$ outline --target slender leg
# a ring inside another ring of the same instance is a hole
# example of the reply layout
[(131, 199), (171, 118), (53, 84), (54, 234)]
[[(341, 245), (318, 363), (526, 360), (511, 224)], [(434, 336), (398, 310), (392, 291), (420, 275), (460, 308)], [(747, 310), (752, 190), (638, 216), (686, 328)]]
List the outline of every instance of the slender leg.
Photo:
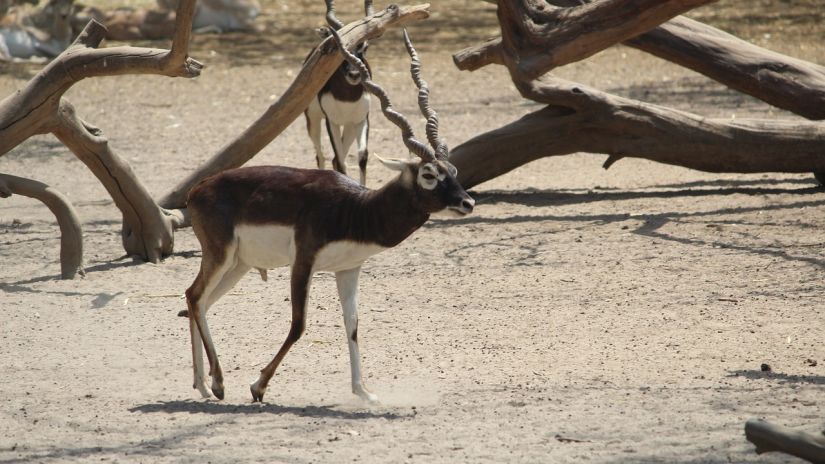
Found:
[(343, 126), (342, 142), (341, 149), (340, 153), (342, 154), (339, 160), (341, 164), (345, 164), (348, 154), (358, 134), (358, 128), (360, 124), (352, 124)]
[(293, 344), (299, 340), (305, 330), (306, 308), (307, 298), (312, 276), (312, 263), (301, 263), (296, 261), (292, 266), (291, 279), (292, 320), (290, 329), (286, 339), (272, 361), (262, 370), (258, 379), (250, 385), (253, 402), (261, 402), (269, 382), (281, 362)]
[(325, 169), (325, 157), (324, 157), (321, 145), (321, 122), (323, 118), (323, 113), (321, 110), (316, 97), (305, 113), (308, 134), (313, 144), (315, 152), (317, 165), (319, 169)]
[(339, 126), (331, 123), (327, 117), (326, 122), (327, 131), (334, 152), (334, 156), (332, 161), (334, 170), (346, 175), (346, 152), (343, 151), (341, 130)]
[(357, 135), (356, 142), (358, 158), (358, 163), (360, 170), (360, 181), (361, 185), (366, 185), (366, 177), (368, 157), (369, 156), (368, 147), (369, 119), (367, 118), (356, 127)]
[(190, 317), (189, 321), (190, 327), (191, 345), (193, 360), (194, 379), (193, 384), (193, 388), (199, 391), (203, 398), (208, 398), (211, 396), (205, 385), (204, 378), (203, 353), (203, 344), (195, 319)]
[(369, 391), (364, 384), (362, 376), (360, 354), (358, 344), (358, 321), (357, 310), (358, 280), (360, 272), (360, 267), (336, 273), (336, 280), (339, 296), (343, 310), (344, 321), (347, 337), (351, 369), (351, 378), (352, 392), (367, 401), (374, 402), (378, 400), (377, 396)]
[[(200, 271), (194, 282), (186, 292), (193, 354), (194, 386), (203, 395), (206, 391), (203, 385), (203, 365), (201, 345), (205, 348), (210, 367), (209, 375), (213, 378), (212, 391), (218, 399), (223, 399), (223, 375), (206, 320), (206, 314), (211, 304), (218, 298), (211, 298), (217, 287), (225, 287), (220, 284), (237, 266), (236, 262), (235, 251), (237, 244), (230, 244), (223, 256), (223, 260), (219, 263), (211, 256), (205, 254), (202, 260)], [(223, 289), (224, 293), (229, 289)]]

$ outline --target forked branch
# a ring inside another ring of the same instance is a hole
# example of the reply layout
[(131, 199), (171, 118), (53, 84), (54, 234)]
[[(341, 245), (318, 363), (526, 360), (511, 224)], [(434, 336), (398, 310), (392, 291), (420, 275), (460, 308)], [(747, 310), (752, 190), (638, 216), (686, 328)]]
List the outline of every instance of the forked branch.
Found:
[[(750, 95), (774, 106), (813, 120), (825, 119), (825, 67), (781, 54), (762, 48), (698, 21), (679, 16), (645, 33), (627, 40), (622, 44), (639, 49), (707, 76), (733, 89)], [(490, 64), (506, 65), (502, 39), (498, 37), (460, 51), (453, 55), (454, 64), (461, 70), (473, 71)], [(548, 0), (552, 4), (561, 5), (571, 4), (570, 0)]]

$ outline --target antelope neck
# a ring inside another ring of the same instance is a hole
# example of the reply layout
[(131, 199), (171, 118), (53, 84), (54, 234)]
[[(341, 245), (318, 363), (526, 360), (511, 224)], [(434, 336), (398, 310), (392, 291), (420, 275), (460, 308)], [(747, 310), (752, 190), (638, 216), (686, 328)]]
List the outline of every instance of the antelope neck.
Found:
[(402, 175), (378, 190), (367, 191), (360, 198), (361, 205), (352, 212), (353, 219), (358, 226), (353, 228), (364, 234), (361, 241), (358, 237), (354, 237), (357, 241), (372, 242), (387, 248), (396, 246), (424, 224), (429, 219), (429, 214), (423, 210), (409, 190), (411, 186), (406, 186)]

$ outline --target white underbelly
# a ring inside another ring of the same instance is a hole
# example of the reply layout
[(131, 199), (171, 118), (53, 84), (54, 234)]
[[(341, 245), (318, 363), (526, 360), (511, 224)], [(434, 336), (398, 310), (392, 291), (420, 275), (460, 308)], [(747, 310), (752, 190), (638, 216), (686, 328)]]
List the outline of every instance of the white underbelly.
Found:
[(374, 244), (369, 244), (347, 241), (339, 241), (330, 243), (323, 247), (316, 256), (313, 268), (316, 271), (327, 271), (336, 272), (355, 268), (360, 266), (368, 258), (386, 249), (387, 248)]
[(332, 124), (335, 124), (340, 126), (359, 123), (365, 119), (369, 112), (370, 101), (369, 95), (364, 94), (361, 99), (353, 102), (339, 101), (335, 100), (329, 92), (321, 96), (320, 103), (324, 113)]
[[(237, 253), (239, 260), (252, 267), (266, 269), (270, 269), (290, 265), (294, 262), (296, 250), (294, 229), (290, 226), (241, 224), (235, 228), (235, 234), (238, 241), (238, 248)], [(352, 269), (359, 266), (368, 258), (386, 249), (380, 245), (346, 241), (338, 241), (327, 244), (316, 254), (313, 265), (313, 271), (327, 271), (334, 272)]]
[(235, 227), (235, 234), (238, 240), (238, 258), (247, 265), (257, 268), (270, 269), (288, 265), (293, 262), (295, 255), (294, 229), (290, 226), (241, 224)]

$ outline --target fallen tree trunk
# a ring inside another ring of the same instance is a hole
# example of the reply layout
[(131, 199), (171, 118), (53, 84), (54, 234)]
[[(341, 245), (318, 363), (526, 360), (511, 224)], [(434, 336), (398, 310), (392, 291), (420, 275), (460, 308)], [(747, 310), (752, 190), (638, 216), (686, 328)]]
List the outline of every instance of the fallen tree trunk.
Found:
[(677, 110), (616, 96), (560, 79), (546, 78), (526, 83), (516, 82), (523, 97), (550, 105), (501, 128), (477, 136), (452, 149), (450, 160), (458, 169), (460, 181), (467, 189), (499, 176), (526, 163), (545, 157), (563, 155), (579, 152), (611, 154), (606, 167), (622, 157), (636, 157), (708, 172), (808, 172), (825, 170), (825, 125), (813, 122), (712, 119)]
[[(187, 192), (200, 180), (224, 170), (241, 166), (252, 158), (300, 116), (325, 83), (341, 63), (342, 59), (331, 37), (314, 50), (293, 82), (280, 98), (273, 104), (247, 129), (177, 185), (160, 200), (160, 205), (166, 208), (185, 208)], [(409, 22), (427, 18), (429, 14), (429, 4), (407, 7), (398, 7), (394, 5), (369, 17), (342, 27), (339, 32), (344, 47), (351, 48), (358, 43), (381, 36), (388, 28), (400, 26)]]
[(5, 198), (15, 194), (33, 198), (45, 204), (57, 219), (61, 234), (60, 247), (61, 279), (72, 279), (77, 275), (84, 275), (82, 259), (83, 255), (83, 248), (82, 231), (77, 214), (66, 197), (60, 192), (41, 182), (10, 175), (0, 174), (0, 197)]
[(825, 464), (825, 437), (821, 433), (816, 435), (778, 425), (770, 424), (764, 420), (748, 420), (745, 426), (746, 439), (756, 445), (756, 452), (760, 454), (768, 452), (781, 452), (795, 456), (813, 463)]

